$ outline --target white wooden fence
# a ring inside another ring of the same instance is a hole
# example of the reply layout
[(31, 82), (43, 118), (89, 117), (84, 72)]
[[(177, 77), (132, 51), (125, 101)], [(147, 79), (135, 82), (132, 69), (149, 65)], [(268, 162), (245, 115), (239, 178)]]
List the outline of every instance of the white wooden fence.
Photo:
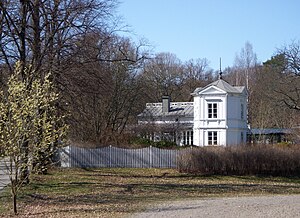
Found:
[(63, 148), (60, 152), (60, 161), (62, 167), (79, 167), (83, 168), (108, 167), (140, 168), (176, 168), (177, 164), (178, 156), (182, 150), (177, 150), (161, 149), (154, 147), (150, 147), (138, 149), (128, 149), (113, 147), (112, 146), (100, 148), (91, 149), (87, 148), (82, 148), (70, 146)]

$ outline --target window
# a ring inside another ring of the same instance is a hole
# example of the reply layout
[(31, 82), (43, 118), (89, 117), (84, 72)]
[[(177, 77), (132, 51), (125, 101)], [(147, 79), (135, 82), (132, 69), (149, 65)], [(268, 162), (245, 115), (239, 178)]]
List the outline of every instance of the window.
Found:
[(208, 145), (217, 145), (217, 131), (209, 131), (208, 134)]
[(244, 119), (244, 106), (245, 105), (241, 104), (241, 119)]
[(208, 118), (217, 118), (217, 103), (208, 103)]
[(183, 131), (182, 134), (182, 144), (185, 145), (193, 145), (193, 131)]
[(245, 133), (241, 132), (241, 143), (245, 142), (244, 141), (244, 134)]

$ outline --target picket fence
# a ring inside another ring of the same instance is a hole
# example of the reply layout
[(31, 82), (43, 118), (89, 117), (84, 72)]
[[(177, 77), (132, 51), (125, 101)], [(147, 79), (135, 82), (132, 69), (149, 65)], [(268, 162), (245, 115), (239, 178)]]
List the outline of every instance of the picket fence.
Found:
[(69, 167), (92, 168), (102, 167), (104, 168), (108, 167), (141, 168), (177, 168), (177, 161), (180, 154), (187, 149), (181, 150), (177, 150), (161, 149), (154, 147), (150, 147), (138, 149), (131, 149), (119, 148), (111, 146), (107, 147), (99, 148), (83, 148), (70, 146), (63, 148), (60, 152), (60, 159), (61, 167)]

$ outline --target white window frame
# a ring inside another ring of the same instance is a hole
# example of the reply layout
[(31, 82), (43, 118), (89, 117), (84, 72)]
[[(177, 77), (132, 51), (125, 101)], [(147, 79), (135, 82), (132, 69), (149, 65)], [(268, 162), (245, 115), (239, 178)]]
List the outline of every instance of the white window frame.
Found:
[(207, 117), (210, 119), (214, 119), (218, 118), (218, 103), (214, 102), (211, 102), (207, 103), (207, 114), (208, 112)]
[(213, 145), (211, 146), (215, 145), (218, 145), (218, 132), (216, 131), (208, 131), (208, 138), (207, 136), (208, 141), (208, 145)]
[(182, 145), (193, 145), (193, 139), (194, 141), (193, 136), (193, 130), (185, 130), (187, 131), (183, 131), (182, 134)]

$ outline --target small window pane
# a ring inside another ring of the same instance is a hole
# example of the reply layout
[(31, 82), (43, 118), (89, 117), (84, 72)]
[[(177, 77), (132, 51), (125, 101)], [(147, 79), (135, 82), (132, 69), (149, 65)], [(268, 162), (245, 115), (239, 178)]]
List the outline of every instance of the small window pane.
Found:
[(241, 119), (244, 119), (244, 106), (245, 105), (241, 104)]
[(208, 132), (208, 144), (211, 145), (212, 145), (212, 132)]
[(208, 134), (208, 145), (216, 145), (218, 144), (217, 131), (209, 131)]
[(217, 103), (208, 103), (208, 118), (215, 118), (219, 117), (217, 115), (218, 112), (217, 107)]
[(214, 134), (214, 143), (212, 144), (217, 145), (217, 132), (213, 132)]

